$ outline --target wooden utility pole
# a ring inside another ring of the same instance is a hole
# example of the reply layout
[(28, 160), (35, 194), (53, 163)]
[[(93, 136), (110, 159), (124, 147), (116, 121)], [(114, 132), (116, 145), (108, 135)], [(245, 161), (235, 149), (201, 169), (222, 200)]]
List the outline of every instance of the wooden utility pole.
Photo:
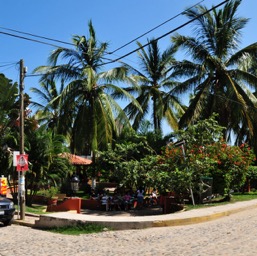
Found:
[[(24, 67), (24, 64), (22, 58), (20, 61), (20, 107), (20, 154), (24, 154), (24, 79), (26, 71)], [(19, 200), (20, 204), (20, 219), (23, 220), (25, 219), (25, 172), (23, 171), (21, 171), (19, 183), (19, 188), (20, 196)]]

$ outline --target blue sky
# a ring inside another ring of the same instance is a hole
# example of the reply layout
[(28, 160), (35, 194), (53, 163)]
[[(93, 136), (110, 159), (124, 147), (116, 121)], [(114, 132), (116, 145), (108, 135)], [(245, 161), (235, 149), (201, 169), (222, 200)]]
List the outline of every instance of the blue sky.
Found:
[[(3, 2), (1, 8), (0, 27), (0, 32), (15, 33), (1, 28), (8, 28), (50, 38), (61, 40), (70, 43), (73, 35), (88, 35), (88, 20), (92, 20), (98, 40), (109, 43), (109, 51), (112, 51), (134, 39), (169, 19), (177, 15), (187, 8), (198, 3), (204, 4), (208, 7), (221, 3), (222, 0), (143, 0), (97, 0), (93, 1), (83, 0), (47, 0), (43, 1), (21, 0), (9, 0)], [(19, 81), (19, 69), (18, 65), (3, 66), (5, 65), (18, 62), (23, 59), (30, 75), (34, 68), (47, 63), (47, 58), (54, 47), (0, 34), (0, 72), (5, 74), (8, 78), (14, 81)], [(243, 0), (239, 8), (238, 15), (251, 19), (243, 32), (242, 47), (257, 41), (256, 24), (257, 26), (257, 0)], [(147, 42), (147, 38), (156, 38), (174, 29), (189, 20), (181, 15), (166, 24), (148, 34), (138, 40), (143, 44)], [(26, 90), (33, 98), (33, 96), (29, 91), (29, 88), (38, 86), (38, 77), (27, 77), (24, 82)], [(116, 52), (115, 55), (111, 55), (110, 58), (116, 58), (125, 54), (132, 50), (136, 49), (136, 43), (133, 43), (128, 46)], [(136, 65), (137, 61), (136, 54), (132, 54), (123, 60), (132, 65)], [(168, 45), (170, 41), (170, 35), (159, 41), (161, 48), (165, 49)], [(177, 32), (188, 35), (192, 33), (189, 25)], [(49, 41), (47, 42), (61, 46), (66, 46), (61, 44)], [(19, 34), (21, 36), (29, 37), (28, 36)], [(38, 40), (43, 39), (32, 38)]]

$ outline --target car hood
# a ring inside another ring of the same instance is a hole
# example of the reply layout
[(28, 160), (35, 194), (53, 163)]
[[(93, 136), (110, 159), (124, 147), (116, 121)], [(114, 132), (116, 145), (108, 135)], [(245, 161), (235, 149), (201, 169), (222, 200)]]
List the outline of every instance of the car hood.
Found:
[(1, 202), (5, 203), (9, 203), (12, 201), (8, 199), (7, 198), (3, 197), (1, 197), (0, 195), (0, 204)]

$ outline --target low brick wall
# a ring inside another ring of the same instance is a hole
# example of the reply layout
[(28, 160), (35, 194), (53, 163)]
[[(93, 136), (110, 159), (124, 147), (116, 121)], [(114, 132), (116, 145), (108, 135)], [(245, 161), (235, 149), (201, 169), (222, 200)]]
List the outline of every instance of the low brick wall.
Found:
[(48, 205), (47, 208), (47, 212), (56, 212), (67, 211), (76, 210), (78, 214), (79, 213), (81, 212), (81, 198), (75, 198), (71, 197), (71, 198), (66, 199), (62, 202), (57, 204), (58, 205)]
[(37, 204), (43, 204), (47, 203), (47, 198), (45, 196), (41, 195), (33, 195), (32, 199), (32, 203)]
[(99, 200), (93, 199), (82, 199), (81, 202), (81, 208), (83, 209), (96, 210), (100, 210), (101, 208), (101, 202)]

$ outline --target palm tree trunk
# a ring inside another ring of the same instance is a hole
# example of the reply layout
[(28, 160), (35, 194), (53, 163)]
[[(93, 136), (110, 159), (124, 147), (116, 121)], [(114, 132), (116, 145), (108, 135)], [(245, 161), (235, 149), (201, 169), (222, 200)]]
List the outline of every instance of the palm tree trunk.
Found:
[(95, 188), (96, 178), (96, 174), (97, 172), (95, 162), (96, 162), (96, 158), (97, 142), (97, 125), (95, 104), (95, 99), (96, 98), (92, 97), (91, 105), (92, 111), (92, 147), (91, 145), (92, 151), (92, 161), (93, 171), (94, 169), (92, 176), (92, 187)]
[(158, 128), (159, 130), (158, 123), (157, 111), (156, 102), (156, 98), (154, 94), (153, 96), (153, 112), (154, 126), (154, 131), (157, 132)]

